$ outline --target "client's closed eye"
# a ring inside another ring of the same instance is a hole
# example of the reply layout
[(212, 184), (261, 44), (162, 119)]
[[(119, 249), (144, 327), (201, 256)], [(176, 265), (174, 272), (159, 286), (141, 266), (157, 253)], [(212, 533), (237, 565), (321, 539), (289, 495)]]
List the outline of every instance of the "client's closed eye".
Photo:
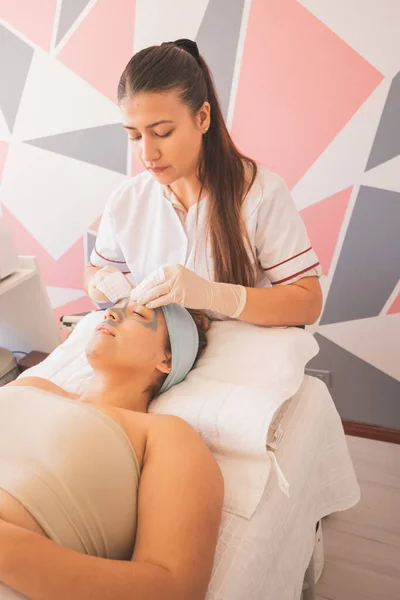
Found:
[(135, 307), (136, 308), (132, 308), (132, 314), (135, 314), (144, 319), (146, 319), (146, 316)]

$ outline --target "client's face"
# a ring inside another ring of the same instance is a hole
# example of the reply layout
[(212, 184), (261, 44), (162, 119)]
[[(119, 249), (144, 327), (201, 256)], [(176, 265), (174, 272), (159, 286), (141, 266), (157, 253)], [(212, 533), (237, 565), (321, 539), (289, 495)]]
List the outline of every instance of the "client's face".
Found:
[(154, 374), (155, 370), (166, 373), (170, 372), (169, 357), (165, 351), (166, 329), (165, 319), (161, 309), (150, 310), (126, 298), (116, 303), (114, 307), (106, 310), (104, 315), (104, 319), (97, 327), (86, 349), (87, 356), (90, 364), (95, 368), (115, 369), (131, 376), (139, 374), (143, 377)]

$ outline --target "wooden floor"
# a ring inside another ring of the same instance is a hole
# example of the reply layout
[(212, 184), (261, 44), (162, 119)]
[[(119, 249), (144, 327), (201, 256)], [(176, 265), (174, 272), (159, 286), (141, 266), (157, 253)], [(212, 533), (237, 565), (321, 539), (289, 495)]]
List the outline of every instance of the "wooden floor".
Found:
[(400, 600), (400, 445), (347, 436), (349, 448), (360, 484), (362, 497), (360, 503), (352, 509), (330, 516), (323, 521), (323, 530), (325, 553), (325, 565), (322, 577), (317, 585), (317, 600)]

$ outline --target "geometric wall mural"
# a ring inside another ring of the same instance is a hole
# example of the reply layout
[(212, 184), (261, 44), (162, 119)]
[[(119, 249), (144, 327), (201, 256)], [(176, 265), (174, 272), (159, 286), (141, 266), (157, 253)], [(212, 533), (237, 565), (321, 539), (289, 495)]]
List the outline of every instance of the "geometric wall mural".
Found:
[(111, 124), (82, 130), (65, 133), (33, 140), (28, 140), (25, 142), (40, 148), (46, 149), (82, 161), (122, 173), (126, 173), (127, 165), (127, 152), (128, 140), (126, 134), (120, 124)]
[[(245, 0), (209, 0), (207, 8), (197, 36), (196, 41), (204, 57), (210, 68), (219, 92), (219, 98), (223, 114), (226, 120), (228, 110), (235, 62)], [(226, 26), (226, 17), (229, 13), (229, 27)], [(223, 43), (221, 45), (221, 33), (224, 29)]]
[(34, 51), (31, 47), (6, 28), (0, 25), (0, 56), (2, 57), (0, 61), (0, 80), (2, 83), (0, 87), (0, 108), (10, 132), (12, 132), (26, 79)]
[(306, 227), (314, 249), (319, 259), (323, 274), (325, 275), (329, 273), (338, 239), (342, 228), (344, 219), (352, 193), (352, 188), (350, 187), (334, 194), (328, 198), (319, 201), (307, 207), (300, 211), (301, 216)]
[(83, 270), (95, 240), (102, 211), (110, 194), (122, 182), (141, 170), (132, 159), (116, 101), (117, 80), (132, 54), (143, 47), (184, 37), (195, 39), (211, 68), (232, 137), (240, 150), (280, 174), (289, 186), (323, 266), (324, 309), (319, 322), (311, 328), (322, 350), (310, 365), (332, 371), (332, 393), (340, 413), (347, 419), (380, 425), (400, 427), (400, 340), (400, 37), (392, 24), (400, 21), (400, 3), (358, 0), (315, 1), (311, 0), (201, 0), (188, 4), (178, 0), (89, 0), (37, 0), (33, 17), (29, 0), (15, 2), (0, 0), (0, 54), (8, 59), (0, 61), (0, 213), (10, 228), (19, 253), (36, 255), (56, 315), (93, 308), (83, 289)]
[[(90, 83), (99, 92), (115, 102), (117, 98), (117, 88), (119, 77), (123, 68), (132, 56), (134, 47), (135, 7), (135, 0), (102, 0), (97, 0), (84, 10), (84, 20), (78, 17), (62, 40), (56, 53), (58, 60), (71, 70)], [(152, 18), (149, 14), (149, 19), (144, 25), (147, 29)], [(63, 0), (62, 5), (72, 4), (67, 0)], [(155, 9), (149, 7), (149, 11)]]
[(376, 135), (366, 169), (369, 170), (395, 157), (400, 155), (400, 122), (399, 118), (400, 94), (400, 71), (393, 79), (388, 95)]
[(90, 0), (74, 0), (74, 2), (68, 2), (66, 1), (62, 2), (58, 25), (57, 31), (56, 44), (58, 44), (69, 30), (74, 23), (82, 13), (85, 8), (89, 4)]
[(366, 318), (379, 315), (399, 280), (400, 274), (400, 193), (380, 189), (361, 186), (353, 210), (320, 323), (324, 324)]
[[(326, 369), (327, 364), (333, 373), (333, 383), (332, 394), (339, 412), (343, 419), (368, 423), (372, 423), (378, 426), (400, 428), (400, 412), (399, 408), (400, 394), (400, 382), (316, 332), (315, 336), (320, 348), (319, 354), (309, 363), (309, 367), (314, 368)], [(336, 375), (341, 372), (341, 376)]]

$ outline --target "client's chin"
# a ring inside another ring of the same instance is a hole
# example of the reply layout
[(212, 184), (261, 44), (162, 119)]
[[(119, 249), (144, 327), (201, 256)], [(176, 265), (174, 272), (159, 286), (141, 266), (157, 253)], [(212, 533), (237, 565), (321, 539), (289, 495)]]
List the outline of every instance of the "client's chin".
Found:
[(109, 343), (114, 339), (113, 336), (109, 335), (96, 331), (95, 331), (88, 343), (85, 350), (88, 361), (91, 358), (97, 358), (97, 357), (110, 355), (110, 348)]

